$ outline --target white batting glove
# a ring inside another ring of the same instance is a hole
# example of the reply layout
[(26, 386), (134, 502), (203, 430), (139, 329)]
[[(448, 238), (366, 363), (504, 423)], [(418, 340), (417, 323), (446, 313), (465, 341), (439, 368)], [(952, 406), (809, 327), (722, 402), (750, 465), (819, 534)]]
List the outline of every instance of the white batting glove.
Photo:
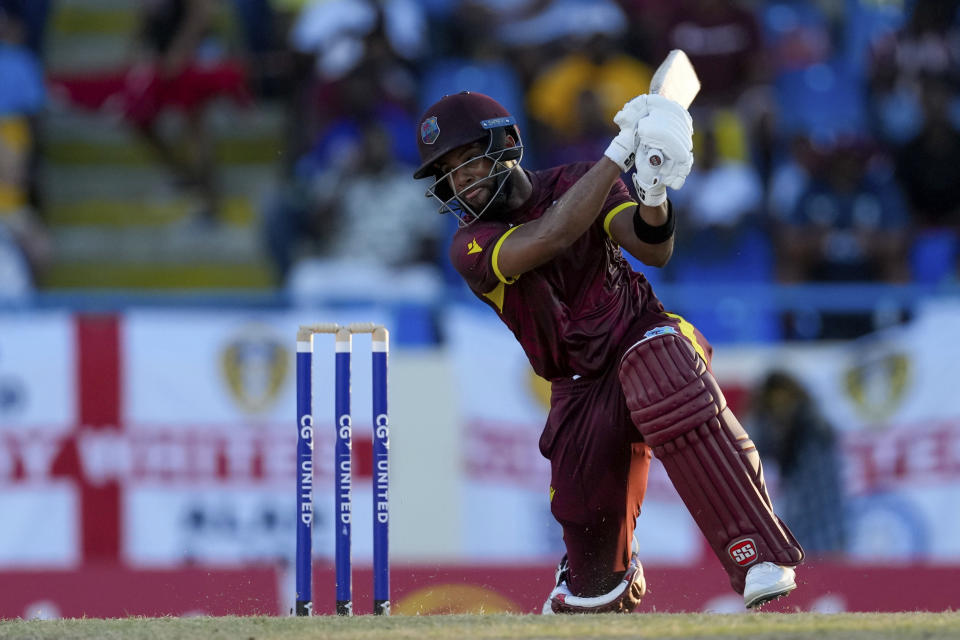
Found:
[(648, 94), (644, 94), (634, 98), (626, 103), (622, 109), (615, 115), (614, 121), (620, 128), (620, 132), (611, 142), (604, 154), (618, 165), (625, 173), (633, 166), (638, 144), (638, 139), (636, 133), (636, 128), (639, 121), (648, 114), (647, 103)]
[(658, 206), (664, 202), (667, 198), (666, 191), (666, 185), (659, 181), (659, 176), (654, 176), (650, 184), (639, 181), (636, 172), (631, 176), (638, 196), (642, 204), (652, 207)]
[[(681, 189), (693, 165), (692, 140), (692, 120), (687, 110), (677, 103), (657, 95), (650, 95), (646, 103), (648, 114), (638, 121), (636, 136), (637, 144), (636, 159), (636, 171), (633, 176), (633, 181), (642, 202), (650, 207), (660, 204), (666, 199), (666, 187)], [(647, 158), (658, 160), (659, 164), (652, 164)]]

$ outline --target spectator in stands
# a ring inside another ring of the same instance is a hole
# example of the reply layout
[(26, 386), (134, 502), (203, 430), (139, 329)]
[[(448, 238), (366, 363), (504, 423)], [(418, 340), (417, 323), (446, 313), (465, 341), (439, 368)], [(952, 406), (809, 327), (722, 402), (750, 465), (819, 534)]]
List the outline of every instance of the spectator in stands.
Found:
[(795, 150), (794, 144), (835, 128), (850, 129), (848, 110), (844, 107), (857, 92), (853, 90), (845, 91), (831, 64), (836, 55), (835, 33), (820, 4), (800, 0), (778, 0), (757, 5), (758, 18), (763, 28), (764, 48), (769, 84), (764, 90), (751, 92), (750, 105), (754, 113), (744, 114), (746, 121), (754, 124), (751, 134), (755, 144), (755, 160), (765, 180), (771, 198), (781, 198), (780, 190), (771, 185), (774, 175), (784, 166), (795, 168), (789, 152)]
[(370, 0), (312, 0), (304, 4), (291, 31), (290, 37), (292, 46), (315, 57), (318, 72), (323, 79), (334, 79), (342, 77), (364, 60), (389, 58), (393, 63), (398, 59), (414, 62), (423, 52), (426, 44), (425, 17), (421, 8), (414, 0), (385, 0), (381, 3)]
[(766, 71), (759, 25), (755, 14), (741, 3), (725, 0), (677, 0), (667, 3), (659, 2), (656, 11), (644, 14), (644, 6), (650, 0), (622, 0), (642, 22), (647, 14), (658, 23), (645, 31), (650, 39), (648, 47), (653, 61), (661, 61), (669, 50), (679, 48), (685, 50), (698, 72), (703, 87), (697, 99), (699, 105), (733, 105), (746, 90), (765, 77)]
[(776, 467), (778, 502), (781, 506), (781, 518), (790, 522), (793, 532), (808, 554), (815, 555), (836, 554), (843, 552), (846, 541), (846, 516), (839, 447), (834, 430), (824, 417), (813, 398), (796, 377), (784, 371), (770, 371), (754, 391), (751, 403), (754, 440), (763, 459)]
[(0, 4), (0, 119), (0, 255), (0, 291), (12, 296), (33, 288), (36, 278), (49, 261), (51, 253), (50, 239), (36, 212), (37, 202), (35, 188), (34, 166), (36, 119), (47, 102), (42, 69), (36, 56), (25, 44), (25, 26), (19, 14)]
[(684, 210), (684, 237), (681, 242), (693, 241), (696, 246), (713, 244), (726, 237), (735, 236), (746, 226), (753, 227), (760, 223), (763, 200), (762, 186), (758, 172), (749, 162), (745, 127), (733, 110), (723, 109), (709, 114), (705, 112), (697, 121), (703, 123), (695, 134), (695, 166), (682, 189), (671, 195), (674, 204)]
[[(206, 106), (217, 97), (227, 96), (244, 105), (250, 101), (244, 68), (231, 54), (223, 39), (216, 39), (214, 32), (216, 13), (220, 7), (218, 0), (148, 0), (143, 7), (138, 42), (138, 62), (126, 77), (123, 99), (125, 117), (175, 175), (181, 187), (197, 193), (201, 202), (197, 222), (215, 223), (220, 209), (215, 142), (211, 137), (206, 121)], [(185, 116), (185, 131), (181, 142), (187, 153), (181, 154), (178, 144), (165, 136), (158, 122), (159, 116), (169, 109), (180, 110)]]
[(625, 16), (618, 10), (609, 12), (608, 22), (597, 22), (581, 26), (579, 32), (564, 35), (565, 55), (533, 77), (527, 95), (527, 106), (533, 128), (531, 137), (545, 156), (539, 159), (546, 166), (561, 164), (573, 159), (602, 154), (601, 143), (616, 132), (611, 130), (613, 117), (623, 104), (632, 97), (648, 90), (652, 71), (648, 65), (622, 51), (622, 35)]
[(676, 11), (675, 4), (661, 0), (616, 0), (627, 17), (627, 27), (624, 37), (624, 45), (627, 52), (642, 60), (652, 63), (663, 53), (662, 46), (662, 38)]
[(928, 226), (941, 226), (956, 229), (960, 228), (960, 135), (951, 113), (957, 96), (948, 79), (942, 76), (928, 76), (923, 80), (921, 89), (922, 125), (916, 136), (895, 150), (896, 174), (906, 193), (918, 223)]
[[(313, 62), (301, 78), (302, 91), (292, 120), (297, 136), (291, 139), (291, 171), (265, 205), (263, 225), (266, 242), (280, 282), (286, 282), (291, 268), (304, 253), (304, 245), (310, 245), (310, 256), (325, 258), (355, 257), (368, 254), (355, 248), (339, 255), (346, 243), (355, 241), (353, 225), (362, 221), (358, 207), (369, 206), (376, 210), (366, 213), (370, 220), (385, 209), (394, 212), (393, 203), (383, 206), (384, 190), (390, 190), (393, 171), (418, 162), (415, 138), (410, 135), (420, 105), (413, 65), (426, 45), (422, 8), (410, 0), (391, 0), (383, 4), (367, 0), (335, 0), (331, 2), (307, 1), (295, 18), (289, 36), (292, 49)], [(385, 264), (404, 263), (408, 248), (393, 241), (381, 256)], [(375, 191), (356, 199), (352, 186), (366, 180)], [(413, 207), (426, 201), (421, 191)], [(371, 159), (365, 167), (360, 161), (363, 156)], [(391, 219), (404, 218), (401, 211)], [(395, 202), (405, 201), (401, 194)]]
[[(531, 33), (531, 24), (547, 15), (548, 10), (555, 9), (563, 0), (445, 0), (450, 4), (455, 5), (451, 14), (451, 22), (454, 27), (458, 42), (465, 38), (471, 38), (475, 33), (484, 32), (503, 46), (511, 46), (515, 45), (511, 31), (515, 28), (530, 35), (542, 45), (542, 39)], [(451, 44), (454, 50), (462, 50), (455, 41)], [(505, 28), (508, 32), (505, 39), (503, 32)], [(547, 21), (553, 23), (553, 19), (547, 16)], [(429, 3), (439, 0), (425, 0)]]
[[(462, 0), (443, 29), (456, 35), (441, 44), (446, 47), (445, 54), (428, 56), (418, 68), (419, 86), (417, 113), (421, 112), (443, 96), (468, 89), (479, 93), (501, 96), (501, 103), (518, 117), (518, 124), (524, 132), (528, 131), (524, 102), (524, 81), (517, 69), (511, 47), (503, 43), (496, 35), (498, 29), (489, 27), (504, 19), (503, 15), (495, 13), (492, 8), (472, 0)], [(431, 39), (433, 51), (438, 52), (438, 44)], [(533, 4), (542, 4), (543, 0), (536, 0)], [(514, 9), (526, 6), (519, 3)]]
[[(412, 166), (397, 159), (389, 130), (374, 119), (362, 124), (360, 137), (353, 148), (338, 147), (340, 154), (338, 161), (313, 174), (310, 181), (299, 182), (297, 190), (284, 192), (266, 209), (264, 233), (281, 281), (285, 280), (296, 261), (304, 256), (327, 263), (360, 263), (365, 266), (399, 268), (423, 264), (436, 269), (439, 256), (438, 242), (443, 231), (443, 221), (439, 216), (430, 215), (431, 207), (420, 186), (408, 180)], [(382, 274), (387, 282), (392, 272), (384, 269)]]
[[(824, 154), (813, 142), (808, 135), (799, 132), (791, 135), (785, 135), (786, 141), (780, 146), (787, 152), (781, 157), (777, 157), (772, 166), (766, 198), (767, 210), (775, 225), (787, 223), (792, 215), (801, 196), (808, 188), (813, 176), (817, 173), (824, 162)], [(790, 275), (785, 273), (784, 278), (789, 279)]]
[[(324, 127), (293, 163), (290, 175), (282, 181), (276, 193), (269, 197), (264, 212), (264, 233), (280, 282), (284, 281), (297, 255), (298, 234), (321, 245), (315, 248), (323, 254), (322, 236), (331, 230), (311, 227), (328, 204), (334, 202), (341, 186), (338, 181), (358, 170), (358, 159), (368, 147), (366, 137), (375, 128), (383, 133), (376, 139), (389, 144), (388, 159), (378, 159), (377, 166), (388, 164), (413, 165), (418, 157), (415, 139), (408, 133), (415, 124), (415, 117), (401, 104), (391, 98), (383, 89), (381, 71), (373, 60), (360, 60), (348, 75), (325, 84), (323, 91), (327, 97), (325, 111), (320, 117)], [(331, 209), (328, 214), (338, 214), (339, 210)]]
[[(289, 36), (290, 46), (312, 63), (311, 70), (299, 79), (305, 86), (294, 117), (303, 139), (311, 143), (335, 122), (356, 118), (352, 105), (361, 97), (347, 95), (356, 85), (349, 83), (353, 76), (362, 75), (368, 94), (364, 101), (372, 103), (368, 111), (377, 109), (375, 102), (381, 100), (400, 106), (402, 110), (415, 113), (419, 106), (414, 66), (425, 51), (427, 43), (426, 20), (421, 7), (412, 0), (312, 0), (306, 2), (293, 23)], [(293, 149), (295, 156), (306, 149)]]
[[(759, 172), (749, 161), (745, 126), (733, 109), (720, 109), (713, 112), (702, 112), (697, 119), (700, 125), (695, 135), (695, 165), (683, 188), (671, 195), (679, 219), (674, 256), (666, 271), (677, 283), (701, 285), (709, 282), (768, 284), (774, 282), (774, 259), (768, 224), (763, 214), (763, 187)], [(753, 307), (749, 309), (718, 297), (709, 308), (686, 311), (684, 316), (701, 330), (719, 340), (763, 341), (780, 338), (776, 316), (769, 308), (769, 301), (759, 293), (752, 298)]]
[(960, 134), (950, 112), (957, 97), (950, 80), (943, 76), (926, 76), (921, 87), (923, 125), (915, 137), (895, 150), (896, 174), (906, 193), (917, 229), (911, 250), (911, 264), (913, 280), (933, 283), (957, 278), (960, 258)]
[[(367, 123), (377, 122), (390, 132), (394, 155), (402, 161), (412, 163), (417, 156), (415, 141), (403, 135), (415, 120), (406, 102), (396, 100), (383, 89), (383, 80), (375, 61), (362, 61), (347, 75), (335, 81), (329, 82), (322, 88), (323, 104), (315, 104), (313, 122), (301, 128), (299, 145), (288, 152), (294, 155), (292, 180), (310, 179), (311, 175), (326, 170), (328, 166), (342, 161), (348, 151), (358, 147), (362, 130)], [(316, 133), (310, 134), (312, 127), (320, 127)]]
[[(493, 12), (488, 13), (497, 17), (492, 23), (494, 37), (511, 52), (511, 60), (527, 86), (531, 85), (535, 77), (575, 49), (582, 49), (584, 40), (598, 33), (623, 34), (627, 27), (626, 16), (614, 0), (528, 0), (514, 7), (507, 3), (500, 4)], [(483, 3), (471, 2), (477, 6)]]
[(875, 40), (871, 49), (867, 85), (868, 108), (872, 118), (874, 135), (883, 142), (898, 146), (918, 134), (923, 123), (922, 86), (925, 77), (939, 77), (945, 79), (955, 88), (960, 80), (960, 49), (956, 46), (960, 36), (958, 21), (959, 0), (917, 0), (912, 6), (907, 22), (903, 27)]
[[(798, 198), (791, 214), (779, 223), (776, 235), (779, 277), (786, 282), (904, 282), (908, 277), (906, 253), (908, 244), (909, 214), (901, 189), (893, 179), (892, 170), (870, 142), (861, 138), (840, 138), (829, 146), (822, 163)], [(793, 323), (789, 330), (792, 338), (850, 338), (865, 334), (875, 328), (869, 314), (843, 314), (837, 313)]]
[(34, 278), (19, 240), (10, 229), (5, 221), (0, 220), (0, 303), (17, 302), (25, 302), (35, 289)]
[(0, 13), (19, 22), (22, 35), (22, 44), (39, 60), (43, 60), (44, 43), (48, 18), (53, 0), (0, 0)]
[(285, 45), (285, 37), (288, 27), (286, 20), (288, 14), (274, 4), (284, 6), (285, 2), (271, 2), (271, 0), (230, 0), (238, 26), (243, 38), (243, 49), (250, 90), (259, 98), (271, 98), (285, 95), (289, 92), (293, 62), (291, 53)]

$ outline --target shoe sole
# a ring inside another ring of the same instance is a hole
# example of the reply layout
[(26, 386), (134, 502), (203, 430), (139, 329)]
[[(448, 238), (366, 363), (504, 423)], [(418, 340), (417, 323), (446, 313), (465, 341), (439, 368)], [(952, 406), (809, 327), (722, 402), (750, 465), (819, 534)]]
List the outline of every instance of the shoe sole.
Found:
[(746, 609), (757, 609), (768, 603), (779, 599), (786, 596), (791, 592), (796, 589), (797, 585), (794, 583), (784, 588), (767, 594), (762, 594), (755, 597), (750, 602), (745, 604)]

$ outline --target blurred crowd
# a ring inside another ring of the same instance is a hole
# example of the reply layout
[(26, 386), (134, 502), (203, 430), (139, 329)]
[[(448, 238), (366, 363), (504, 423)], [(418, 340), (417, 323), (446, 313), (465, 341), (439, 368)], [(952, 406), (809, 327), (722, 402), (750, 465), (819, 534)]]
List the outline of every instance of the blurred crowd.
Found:
[[(395, 289), (383, 274), (423, 273), (446, 286), (457, 282), (444, 257), (456, 220), (441, 217), (411, 175), (417, 162), (416, 121), (424, 108), (446, 94), (468, 89), (492, 95), (519, 118), (527, 169), (599, 157), (615, 130), (611, 118), (626, 100), (647, 90), (652, 72), (671, 48), (685, 49), (699, 73), (703, 87), (693, 107), (696, 165), (683, 190), (671, 194), (678, 214), (677, 250), (666, 269), (643, 269), (656, 283), (796, 283), (801, 282), (940, 283), (957, 281), (960, 246), (960, 0), (201, 0), (144, 0), (138, 72), (108, 80), (60, 83), (80, 103), (120, 102), (127, 123), (150, 143), (183, 186), (203, 193), (205, 216), (216, 224), (218, 201), (212, 158), (200, 117), (189, 119), (187, 157), (177, 157), (151, 123), (167, 107), (198, 115), (211, 100), (226, 97), (240, 104), (279, 103), (287, 115), (284, 151), (278, 162), (276, 186), (261, 205), (259, 231), (282, 287), (328, 282), (345, 268), (372, 273), (371, 281)], [(20, 242), (27, 272), (41, 268), (49, 244), (36, 223), (42, 197), (31, 189), (32, 143), (45, 99), (42, 75), (44, 15), (56, 10), (57, 1), (0, 0), (0, 237), (0, 244)], [(750, 324), (757, 339), (845, 338), (863, 334), (881, 322), (870, 313), (811, 314), (800, 311)], [(238, 32), (230, 47), (211, 47), (214, 11), (231, 11)], [(736, 314), (699, 319), (706, 333), (722, 340)]]

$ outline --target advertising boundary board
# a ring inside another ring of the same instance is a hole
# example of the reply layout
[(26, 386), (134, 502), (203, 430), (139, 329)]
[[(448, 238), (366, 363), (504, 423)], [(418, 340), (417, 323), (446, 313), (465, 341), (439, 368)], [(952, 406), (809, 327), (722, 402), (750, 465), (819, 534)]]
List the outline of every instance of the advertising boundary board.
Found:
[[(285, 602), (278, 586), (289, 574), (266, 567), (239, 569), (197, 568), (160, 571), (135, 571), (114, 567), (90, 567), (73, 571), (5, 572), (0, 585), (0, 619), (25, 618), (220, 615), (289, 615), (292, 602)], [(763, 612), (858, 612), (943, 611), (960, 607), (960, 598), (953, 587), (960, 576), (960, 565), (916, 565), (890, 566), (812, 561), (804, 564), (798, 573), (798, 589), (785, 599), (764, 606)], [(392, 615), (423, 615), (453, 613), (538, 613), (553, 583), (551, 567), (546, 563), (513, 566), (441, 565), (398, 565), (392, 570)], [(744, 613), (742, 598), (731, 590), (720, 567), (713, 563), (697, 566), (650, 565), (645, 568), (650, 590), (636, 612), (697, 612)], [(316, 563), (314, 573), (315, 613), (332, 615), (335, 603), (333, 565)], [(368, 566), (355, 569), (355, 613), (370, 614), (372, 572)]]

